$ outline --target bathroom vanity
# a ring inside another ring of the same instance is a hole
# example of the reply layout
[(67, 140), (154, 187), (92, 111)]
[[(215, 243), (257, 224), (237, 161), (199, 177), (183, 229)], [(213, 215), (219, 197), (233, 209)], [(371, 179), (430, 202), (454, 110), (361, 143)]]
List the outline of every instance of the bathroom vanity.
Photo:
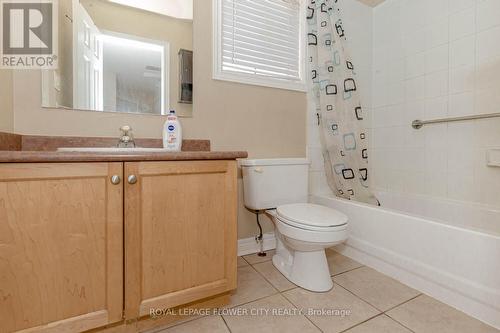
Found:
[(205, 151), (169, 153), (80, 153), (45, 151), (0, 151), (0, 316), (2, 320), (2, 333), (24, 330), (77, 332), (114, 326), (124, 330), (137, 331), (176, 319), (149, 320), (151, 311), (201, 305), (205, 307), (222, 305), (228, 292), (236, 288), (237, 214), (237, 158), (247, 157), (245, 152), (217, 152)]

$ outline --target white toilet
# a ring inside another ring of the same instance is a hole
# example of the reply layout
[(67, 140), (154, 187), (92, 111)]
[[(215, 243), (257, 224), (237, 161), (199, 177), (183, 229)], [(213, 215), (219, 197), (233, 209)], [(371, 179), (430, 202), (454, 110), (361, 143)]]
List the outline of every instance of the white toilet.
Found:
[(308, 203), (308, 171), (309, 163), (307, 159), (248, 159), (239, 161), (242, 168), (245, 206), (252, 210), (266, 210), (267, 214), (271, 216), (276, 228), (276, 253), (272, 260), (275, 267), (289, 280), (302, 288), (317, 292), (324, 292), (330, 290), (333, 286), (325, 253), (326, 248), (342, 243), (347, 239), (347, 216), (333, 209)]

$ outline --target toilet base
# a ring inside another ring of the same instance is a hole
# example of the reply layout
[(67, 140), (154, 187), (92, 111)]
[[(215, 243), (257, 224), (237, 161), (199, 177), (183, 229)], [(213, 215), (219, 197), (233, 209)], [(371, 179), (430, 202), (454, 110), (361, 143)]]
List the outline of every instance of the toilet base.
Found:
[(327, 292), (333, 288), (333, 282), (330, 273), (324, 249), (305, 252), (292, 250), (286, 247), (280, 238), (281, 237), (277, 237), (277, 244), (276, 253), (272, 259), (273, 265), (290, 281), (300, 287), (315, 292)]

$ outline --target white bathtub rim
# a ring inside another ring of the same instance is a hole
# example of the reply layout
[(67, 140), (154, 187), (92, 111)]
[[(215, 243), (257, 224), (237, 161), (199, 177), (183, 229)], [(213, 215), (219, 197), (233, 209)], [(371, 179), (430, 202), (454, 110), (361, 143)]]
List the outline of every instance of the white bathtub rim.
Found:
[[(427, 199), (437, 200), (437, 201), (450, 203), (456, 205), (464, 205), (472, 207), (495, 212), (500, 213), (500, 207), (494, 205), (477, 202), (459, 200), (445, 197), (429, 195), (419, 194), (406, 192), (396, 191), (391, 191), (384, 189), (376, 188), (372, 190), (377, 196), (377, 193), (390, 194), (395, 194), (405, 196), (410, 196), (418, 198)], [(328, 194), (317, 194), (320, 196), (330, 196), (335, 197), (333, 193)], [(336, 197), (340, 200), (341, 198)]]
[(449, 222), (431, 218), (420, 215), (410, 214), (412, 213), (406, 213), (400, 210), (385, 208), (382, 206), (374, 206), (369, 204), (363, 203), (358, 202), (340, 198), (332, 194), (315, 194), (309, 196), (309, 201), (313, 203), (318, 203), (318, 199), (320, 204), (325, 205), (323, 200), (335, 200), (352, 205), (359, 207), (362, 207), (366, 209), (383, 211), (401, 217), (410, 217), (418, 220), (423, 223), (436, 224), (452, 230), (464, 231), (472, 233), (476, 235), (492, 237), (496, 239), (496, 240), (500, 240), (500, 234), (495, 232), (487, 232), (482, 230), (449, 224)]

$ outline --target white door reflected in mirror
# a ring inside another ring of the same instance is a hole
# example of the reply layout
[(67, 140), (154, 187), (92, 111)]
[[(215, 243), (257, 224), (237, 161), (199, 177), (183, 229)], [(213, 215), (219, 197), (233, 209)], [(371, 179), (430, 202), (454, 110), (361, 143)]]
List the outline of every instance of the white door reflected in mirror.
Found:
[(77, 0), (59, 1), (59, 69), (42, 71), (42, 106), (48, 108), (59, 108), (98, 111), (165, 115), (173, 108), (180, 116), (190, 116), (192, 112), (192, 0), (180, 10), (176, 0), (160, 2), (153, 0), (137, 2), (135, 6), (133, 1)]

